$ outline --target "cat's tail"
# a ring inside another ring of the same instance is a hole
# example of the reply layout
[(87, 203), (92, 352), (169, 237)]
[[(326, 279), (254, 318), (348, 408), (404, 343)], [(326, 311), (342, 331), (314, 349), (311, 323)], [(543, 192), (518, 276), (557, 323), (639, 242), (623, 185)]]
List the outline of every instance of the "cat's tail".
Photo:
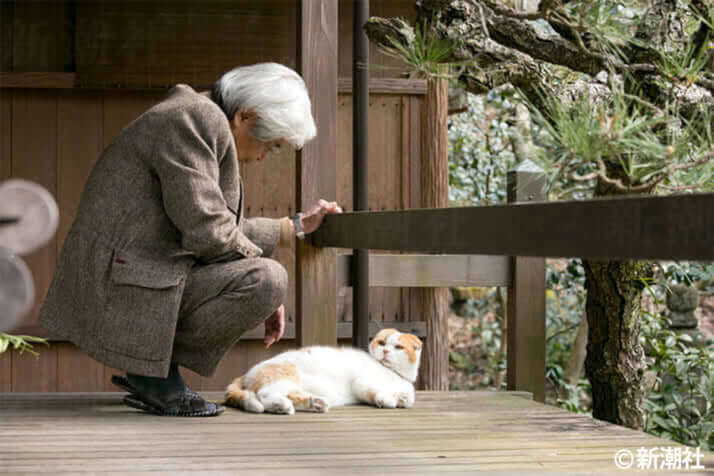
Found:
[(243, 377), (237, 377), (226, 389), (224, 405), (233, 407), (256, 413), (261, 413), (264, 411), (264, 407), (253, 391), (247, 390), (243, 387)]

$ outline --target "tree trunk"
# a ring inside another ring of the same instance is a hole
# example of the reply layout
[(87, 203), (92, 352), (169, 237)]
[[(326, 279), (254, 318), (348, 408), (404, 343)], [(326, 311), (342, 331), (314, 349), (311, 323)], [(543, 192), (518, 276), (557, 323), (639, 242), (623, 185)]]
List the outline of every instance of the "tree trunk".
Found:
[(645, 366), (643, 350), (639, 342), (641, 293), (637, 280), (642, 263), (635, 261), (617, 261), (603, 262), (583, 260), (586, 276), (587, 299), (586, 308), (589, 331), (585, 364), (587, 376), (591, 382), (593, 401), (593, 417), (613, 423), (635, 429), (643, 429), (643, 414), (641, 408), (644, 396), (643, 379)]
[[(421, 164), (421, 207), (426, 208), (440, 208), (448, 206), (448, 143), (447, 126), (448, 104), (448, 83), (446, 79), (428, 79), (422, 117), (421, 146), (422, 153)], [(421, 288), (417, 291), (419, 296), (420, 310), (425, 315), (427, 335), (422, 358), (420, 377), (420, 388), (428, 390), (448, 390), (448, 288)]]

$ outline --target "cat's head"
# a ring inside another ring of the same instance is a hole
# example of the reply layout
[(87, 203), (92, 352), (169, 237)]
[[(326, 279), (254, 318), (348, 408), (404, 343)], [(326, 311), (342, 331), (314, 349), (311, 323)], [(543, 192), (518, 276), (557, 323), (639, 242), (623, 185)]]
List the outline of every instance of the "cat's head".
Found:
[(402, 333), (395, 329), (384, 329), (377, 334), (370, 344), (369, 349), (372, 356), (381, 363), (409, 381), (413, 382), (417, 379), (422, 347), (422, 341), (415, 335)]

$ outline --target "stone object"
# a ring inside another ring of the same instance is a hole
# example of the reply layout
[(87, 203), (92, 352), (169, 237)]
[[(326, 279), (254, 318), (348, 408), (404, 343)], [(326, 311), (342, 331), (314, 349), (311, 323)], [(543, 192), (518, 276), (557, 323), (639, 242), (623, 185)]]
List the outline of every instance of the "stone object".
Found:
[(670, 311), (669, 319), (671, 320), (670, 328), (675, 329), (694, 329), (698, 327), (698, 320), (694, 312), (698, 305), (699, 298), (697, 290), (692, 287), (681, 285), (672, 285), (667, 292), (667, 306)]
[(699, 296), (696, 288), (683, 285), (673, 285), (669, 287), (667, 294), (667, 307), (672, 311), (683, 312), (692, 311), (696, 309), (699, 303)]

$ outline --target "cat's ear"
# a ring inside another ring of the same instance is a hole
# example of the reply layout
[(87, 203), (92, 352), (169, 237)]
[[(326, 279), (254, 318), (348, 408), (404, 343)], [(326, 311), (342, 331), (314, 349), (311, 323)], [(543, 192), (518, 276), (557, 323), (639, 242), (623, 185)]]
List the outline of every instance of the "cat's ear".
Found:
[(399, 338), (404, 345), (408, 345), (412, 346), (415, 351), (421, 350), (423, 344), (421, 340), (416, 336), (412, 334), (402, 334)]

